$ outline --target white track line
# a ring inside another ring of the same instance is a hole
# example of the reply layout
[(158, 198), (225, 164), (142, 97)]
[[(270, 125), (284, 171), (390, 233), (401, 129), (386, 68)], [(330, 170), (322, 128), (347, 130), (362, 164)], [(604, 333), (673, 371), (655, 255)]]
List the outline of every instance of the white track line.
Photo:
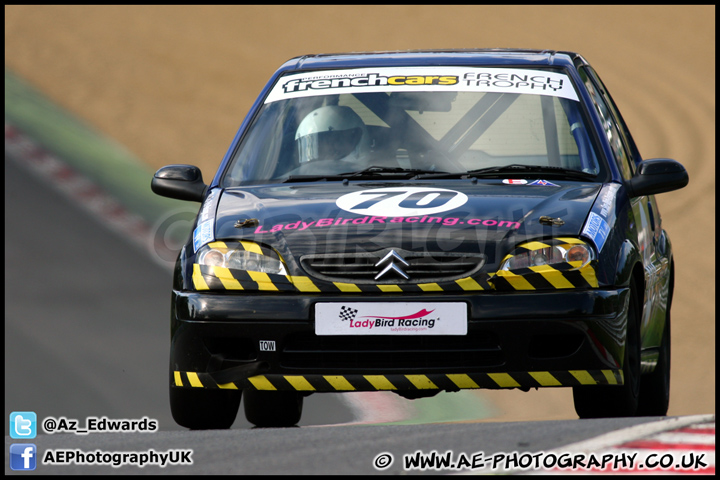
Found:
[[(670, 418), (655, 422), (633, 426), (560, 448), (549, 452), (558, 455), (562, 453), (580, 453), (602, 455), (611, 454), (618, 460), (622, 459), (627, 460), (630, 455), (634, 455), (632, 465), (628, 462), (620, 462), (615, 469), (609, 464), (605, 469), (595, 468), (591, 470), (572, 470), (555, 468), (547, 470), (538, 470), (524, 473), (536, 475), (611, 475), (653, 475), (704, 474), (713, 475), (715, 471), (715, 451), (714, 414)], [(679, 468), (681, 460), (692, 462), (696, 459), (702, 459), (701, 469)], [(661, 459), (668, 462), (668, 466), (664, 468), (659, 465)], [(695, 429), (697, 433), (688, 433)]]
[(695, 424), (699, 424), (714, 421), (716, 415), (712, 414), (706, 415), (699, 415), (676, 417), (666, 419), (654, 422), (637, 425), (612, 432), (584, 441), (575, 443), (552, 451), (555, 452), (562, 451), (585, 452), (598, 451), (632, 441), (641, 439), (659, 433), (677, 429)]

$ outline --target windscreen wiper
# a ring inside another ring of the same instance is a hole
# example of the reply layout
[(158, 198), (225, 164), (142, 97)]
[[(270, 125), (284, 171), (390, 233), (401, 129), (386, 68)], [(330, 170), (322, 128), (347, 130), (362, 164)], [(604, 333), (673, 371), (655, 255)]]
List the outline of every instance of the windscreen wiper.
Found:
[(283, 180), (283, 183), (312, 182), (317, 181), (338, 181), (354, 179), (362, 179), (382, 177), (392, 177), (409, 178), (421, 174), (430, 174), (437, 173), (444, 174), (447, 172), (439, 172), (434, 170), (414, 169), (410, 169), (399, 167), (370, 166), (362, 170), (353, 172), (346, 172), (338, 174), (334, 174), (292, 175)]
[(390, 175), (413, 176), (420, 174), (448, 173), (446, 172), (440, 172), (432, 170), (396, 167), (375, 166), (371, 166), (362, 170), (354, 172), (349, 172), (338, 174), (341, 176), (349, 178), (360, 176), (383, 176)]
[(281, 181), (284, 183), (313, 182), (320, 181), (322, 180), (329, 181), (341, 181), (347, 178), (341, 175), (335, 174), (328, 175), (292, 175)]
[(444, 174), (435, 174), (419, 175), (416, 179), (445, 178), (482, 177), (498, 175), (518, 174), (523, 175), (547, 175), (584, 180), (594, 179), (598, 174), (560, 167), (535, 165), (513, 164), (509, 165), (488, 167), (469, 171)]
[(469, 176), (482, 176), (501, 173), (510, 173), (556, 175), (584, 179), (596, 178), (597, 174), (568, 168), (553, 166), (539, 165), (511, 164), (511, 165), (491, 167), (467, 171)]

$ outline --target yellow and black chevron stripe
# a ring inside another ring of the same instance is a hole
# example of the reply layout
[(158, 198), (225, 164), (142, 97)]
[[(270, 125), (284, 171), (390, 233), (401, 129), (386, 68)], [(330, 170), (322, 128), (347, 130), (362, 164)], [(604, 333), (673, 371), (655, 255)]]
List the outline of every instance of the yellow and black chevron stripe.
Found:
[[(273, 291), (297, 291), (285, 275), (276, 275), (259, 272), (231, 269), (225, 267), (201, 265), (196, 263), (193, 267), (192, 281), (196, 290), (250, 290)], [(227, 242), (217, 241), (210, 243), (206, 247), (218, 250), (224, 253), (230, 248), (241, 249), (260, 255), (267, 256), (277, 259), (284, 263), (280, 254), (273, 249), (255, 242), (242, 240), (238, 242)]]
[[(192, 280), (194, 288), (199, 291), (212, 290), (239, 290), (273, 292), (312, 293), (371, 293), (376, 294), (399, 293), (466, 292), (496, 290), (537, 290), (599, 287), (593, 262), (578, 270), (579, 262), (564, 263), (519, 269), (488, 274), (482, 273), (453, 281), (415, 284), (363, 284), (322, 281), (305, 276), (281, 275), (233, 269), (224, 267), (193, 264)], [(562, 245), (568, 247), (575, 243), (584, 243), (580, 240), (573, 238), (558, 238), (541, 242), (537, 241), (524, 244), (517, 248), (529, 251), (542, 249), (554, 245)], [(233, 248), (241, 248), (262, 255), (266, 255), (283, 260), (279, 253), (266, 246), (250, 241), (242, 241), (231, 244)], [(216, 241), (207, 245), (212, 248), (227, 252), (228, 246), (225, 242)]]
[(496, 290), (536, 290), (559, 289), (590, 288), (599, 286), (594, 266), (589, 264), (577, 270), (577, 262), (565, 263), (524, 268), (510, 271), (498, 271), (491, 281)]
[[(506, 271), (499, 270), (490, 280), (495, 290), (539, 290), (585, 288), (594, 288), (599, 286), (593, 261), (579, 269), (581, 261), (550, 264)], [(560, 237), (546, 240), (529, 242), (519, 245), (513, 253), (517, 254), (557, 246), (568, 248), (575, 244), (585, 244), (581, 239), (566, 237)], [(502, 264), (514, 255), (510, 254), (504, 258)]]
[(399, 293), (456, 292), (488, 290), (492, 289), (488, 275), (484, 275), (479, 278), (462, 278), (453, 282), (395, 285), (377, 285), (320, 281), (306, 276), (278, 275), (195, 264), (193, 264), (193, 283), (196, 290), (236, 290), (317, 293), (323, 292), (330, 293)]
[(563, 387), (586, 385), (622, 385), (624, 381), (622, 370), (569, 370), (565, 371), (543, 371), (498, 373), (418, 374), (363, 375), (359, 374), (347, 375), (256, 375), (240, 382), (217, 384), (209, 373), (174, 371), (172, 386), (188, 388), (252, 389), (270, 391), (336, 392), (347, 391), (391, 391), (414, 390), (444, 390), (455, 391), (461, 389), (485, 389)]
[[(489, 275), (483, 274), (473, 278), (469, 277), (456, 280), (451, 282), (395, 285), (378, 285), (320, 281), (306, 276), (280, 275), (233, 269), (223, 267), (202, 265), (195, 263), (193, 267), (192, 281), (196, 290), (236, 290), (313, 293), (412, 293), (435, 292), (456, 292), (490, 290)], [(231, 244), (233, 248), (241, 248), (262, 255), (266, 255), (283, 260), (279, 253), (263, 245), (250, 241), (242, 241)], [(218, 241), (208, 244), (208, 248), (213, 248), (225, 252), (229, 248), (227, 243)]]

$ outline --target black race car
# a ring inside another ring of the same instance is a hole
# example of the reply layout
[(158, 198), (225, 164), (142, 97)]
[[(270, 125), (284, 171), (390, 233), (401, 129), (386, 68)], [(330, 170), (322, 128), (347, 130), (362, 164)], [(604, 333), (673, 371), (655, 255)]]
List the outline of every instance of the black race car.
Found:
[(154, 193), (202, 203), (191, 237), (180, 253), (174, 270), (171, 317), (170, 399), (176, 423), (194, 429), (231, 427), (243, 394), (246, 418), (256, 426), (291, 426), (300, 420), (304, 396), (317, 392), (390, 391), (411, 399), (462, 389), (572, 387), (579, 417), (666, 415), (669, 396), (670, 354), (670, 309), (673, 293), (673, 253), (654, 195), (684, 187), (689, 181), (684, 167), (672, 159), (643, 160), (614, 101), (594, 70), (580, 55), (571, 52), (502, 50), (460, 50), (363, 53), (303, 56), (286, 62), (271, 78), (241, 126), (213, 180), (206, 186), (197, 167), (176, 164), (159, 169), (151, 182)]

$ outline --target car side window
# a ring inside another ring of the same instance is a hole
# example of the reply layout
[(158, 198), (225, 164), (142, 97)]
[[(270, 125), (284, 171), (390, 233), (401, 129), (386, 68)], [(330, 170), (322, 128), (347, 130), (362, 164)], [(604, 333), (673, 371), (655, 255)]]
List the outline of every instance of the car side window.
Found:
[(628, 153), (623, 141), (622, 135), (613, 115), (610, 107), (602, 93), (605, 91), (596, 81), (593, 75), (585, 68), (580, 68), (579, 73), (591, 97), (596, 110), (601, 118), (604, 132), (606, 136), (610, 146), (613, 151), (616, 163), (624, 179), (628, 180), (633, 177), (635, 169), (631, 158)]
[(642, 159), (632, 136), (621, 114), (619, 109), (614, 101), (607, 88), (604, 84), (599, 76), (592, 68), (588, 66), (588, 71), (601, 90), (600, 92), (602, 96), (611, 110), (616, 122), (631, 159), (631, 168), (635, 172), (635, 167)]

